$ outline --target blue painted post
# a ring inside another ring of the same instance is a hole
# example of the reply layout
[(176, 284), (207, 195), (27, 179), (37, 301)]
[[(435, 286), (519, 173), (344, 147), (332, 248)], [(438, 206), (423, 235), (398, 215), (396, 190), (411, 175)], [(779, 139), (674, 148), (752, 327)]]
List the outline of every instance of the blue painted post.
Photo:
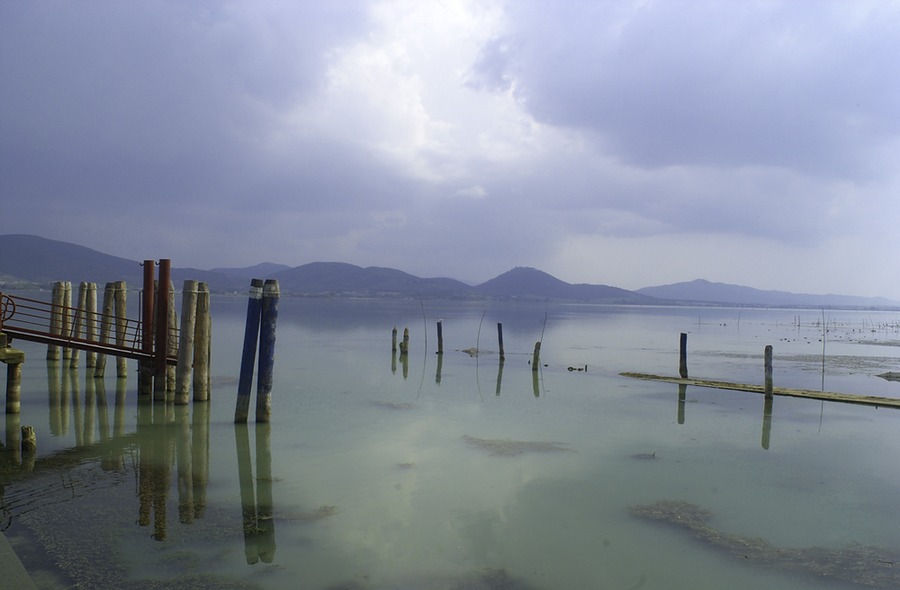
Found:
[(260, 328), (257, 391), (256, 422), (269, 422), (271, 411), (271, 391), (273, 383), (274, 366), (275, 334), (280, 293), (278, 281), (274, 279), (267, 279), (264, 286), (261, 311)]
[(249, 295), (246, 321), (237, 399), (235, 414), (235, 423), (247, 423), (251, 388), (259, 331), (261, 304), (263, 289), (263, 279), (252, 279)]

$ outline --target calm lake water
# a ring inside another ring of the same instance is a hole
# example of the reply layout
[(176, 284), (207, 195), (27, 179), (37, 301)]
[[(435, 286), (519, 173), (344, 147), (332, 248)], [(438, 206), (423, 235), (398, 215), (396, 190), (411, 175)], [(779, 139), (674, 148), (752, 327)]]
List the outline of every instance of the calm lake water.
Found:
[[(890, 560), (900, 553), (900, 513), (894, 505), (900, 489), (900, 411), (777, 397), (769, 417), (759, 394), (688, 387), (681, 401), (677, 385), (622, 378), (622, 371), (677, 375), (679, 333), (687, 333), (691, 377), (762, 383), (764, 345), (773, 344), (775, 385), (900, 398), (900, 385), (875, 375), (900, 368), (900, 312), (781, 310), (305, 299), (285, 297), (280, 301), (271, 424), (232, 424), (247, 302), (243, 297), (213, 297), (213, 401), (184, 407), (137, 402), (136, 364), (130, 361), (128, 380), (117, 380), (113, 362), (99, 381), (82, 366), (73, 370), (45, 361), (45, 347), (18, 341), (25, 354), (21, 415), (6, 417), (1, 526), (40, 588), (501, 589), (773, 589), (893, 587)], [(33, 425), (38, 438), (38, 455), (23, 467), (13, 447), (20, 425)], [(404, 361), (391, 353), (391, 328), (410, 329), (410, 353)], [(503, 322), (506, 362), (498, 362), (497, 322)], [(436, 320), (443, 320), (444, 355), (437, 355)], [(535, 341), (542, 340), (540, 371), (530, 366)], [(703, 519), (689, 504), (709, 512)], [(823, 578), (823, 562), (834, 566)]]

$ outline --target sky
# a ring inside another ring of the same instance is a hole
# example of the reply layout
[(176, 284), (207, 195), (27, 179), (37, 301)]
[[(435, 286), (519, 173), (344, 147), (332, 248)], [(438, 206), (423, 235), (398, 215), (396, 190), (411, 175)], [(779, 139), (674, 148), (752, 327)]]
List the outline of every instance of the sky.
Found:
[(392, 267), (423, 277), (447, 276), (475, 284), (518, 266), (536, 267), (570, 283), (604, 284), (630, 289), (697, 279), (796, 292), (900, 297), (900, 3), (896, 0), (705, 1), (701, 0), (320, 0), (186, 0), (13, 2), (0, 0), (0, 234), (22, 233), (75, 243), (134, 260), (170, 258), (175, 267), (241, 267), (268, 261), (296, 266), (319, 260)]

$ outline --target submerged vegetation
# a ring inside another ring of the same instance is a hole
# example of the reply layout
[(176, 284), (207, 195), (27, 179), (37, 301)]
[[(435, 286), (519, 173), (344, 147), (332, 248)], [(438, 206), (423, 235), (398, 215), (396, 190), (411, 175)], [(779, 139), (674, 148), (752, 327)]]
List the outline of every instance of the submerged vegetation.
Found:
[(762, 539), (725, 533), (706, 524), (713, 517), (709, 511), (687, 502), (679, 501), (661, 501), (650, 505), (636, 506), (631, 509), (632, 514), (645, 519), (662, 521), (691, 531), (696, 538), (736, 557), (760, 564), (787, 570), (805, 572), (816, 576), (872, 588), (900, 588), (900, 566), (900, 553), (873, 546), (854, 545), (842, 548), (811, 547), (801, 548), (787, 548), (774, 546)]
[(564, 443), (539, 441), (518, 441), (507, 439), (483, 439), (474, 437), (467, 435), (463, 435), (463, 439), (470, 445), (486, 452), (490, 455), (497, 456), (514, 456), (529, 452), (575, 452)]

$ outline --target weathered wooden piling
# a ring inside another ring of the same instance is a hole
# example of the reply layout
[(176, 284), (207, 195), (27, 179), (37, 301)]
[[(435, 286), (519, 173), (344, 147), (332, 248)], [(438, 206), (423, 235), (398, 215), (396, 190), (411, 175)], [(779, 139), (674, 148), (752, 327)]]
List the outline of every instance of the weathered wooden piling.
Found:
[(772, 345), (768, 345), (765, 347), (764, 358), (764, 366), (765, 376), (764, 389), (766, 398), (772, 398), (773, 394), (773, 372), (772, 361), (773, 349)]
[(687, 354), (687, 333), (681, 333), (680, 336), (679, 368), (680, 378), (687, 379), (688, 377)]
[(24, 352), (7, 346), (7, 338), (5, 334), (0, 334), (0, 362), (7, 364), (6, 403), (6, 414), (18, 414), (20, 411), (22, 368), (25, 360), (25, 356)]
[(396, 326), (395, 325), (392, 331), (392, 351), (395, 352), (397, 351), (397, 342), (398, 330)]
[(238, 388), (238, 392), (235, 413), (235, 423), (247, 423), (250, 395), (260, 327), (261, 304), (264, 282), (260, 279), (252, 279), (249, 294)]
[(159, 277), (157, 283), (155, 337), (154, 360), (154, 400), (161, 401), (166, 400), (167, 378), (167, 359), (169, 332), (168, 328), (169, 316), (168, 307), (169, 309), (170, 260), (166, 259), (159, 259)]
[(195, 342), (195, 328), (197, 312), (198, 281), (189, 279), (184, 281), (182, 291), (181, 334), (178, 349), (178, 363), (176, 369), (176, 379), (174, 397), (174, 403), (181, 405), (187, 404), (189, 400), (191, 384), (191, 373)]
[[(177, 356), (177, 352), (179, 345), (179, 337), (178, 322), (175, 303), (175, 293), (174, 284), (170, 279), (168, 291), (167, 322), (168, 335), (167, 339), (166, 358)], [(166, 387), (167, 399), (172, 399), (174, 395), (175, 387), (176, 367), (168, 363), (168, 359), (166, 362)]]
[[(102, 312), (101, 316), (99, 341), (104, 344), (108, 343), (110, 338), (110, 334), (113, 329), (113, 316), (115, 304), (115, 296), (116, 282), (106, 282), (104, 291)], [(102, 353), (98, 353), (94, 373), (94, 377), (104, 377), (105, 373), (106, 361), (107, 354)]]
[(498, 339), (499, 351), (499, 355), (501, 362), (506, 359), (505, 358), (504, 345), (503, 340), (503, 336), (502, 323), (498, 322), (497, 325)]
[[(62, 329), (63, 282), (58, 281), (53, 284), (52, 291), (51, 304), (50, 333), (54, 335), (61, 335)], [(60, 357), (60, 346), (53, 344), (49, 344), (47, 351), (47, 360), (58, 360)]]
[(442, 322), (440, 319), (437, 323), (437, 331), (438, 349), (436, 354), (441, 355), (443, 354), (443, 341)]
[(210, 312), (210, 292), (208, 284), (201, 281), (198, 285), (193, 357), (193, 379), (194, 401), (208, 401), (210, 393), (210, 380), (211, 334), (212, 326)]
[[(61, 334), (67, 338), (71, 337), (72, 325), (72, 286), (70, 281), (63, 281), (63, 295), (61, 315)], [(62, 354), (63, 361), (71, 358), (73, 349), (69, 347), (63, 347)]]
[(276, 334), (276, 327), (280, 294), (278, 281), (274, 279), (267, 279), (264, 284), (260, 320), (259, 356), (258, 365), (256, 417), (256, 422), (269, 422), (271, 415), (271, 393), (274, 376), (274, 358)]
[(532, 371), (538, 371), (539, 369), (540, 359), (541, 341), (537, 341), (535, 344), (534, 349), (532, 363)]
[(37, 446), (36, 436), (33, 426), (21, 426), (21, 449), (23, 458), (32, 455), (36, 452)]
[[(96, 341), (98, 329), (97, 298), (97, 284), (93, 282), (88, 283), (86, 314), (86, 325), (85, 336), (88, 341)], [(96, 367), (97, 353), (91, 351), (86, 353), (86, 368), (91, 369)]]
[(147, 259), (142, 262), (143, 272), (143, 281), (141, 295), (141, 314), (140, 318), (141, 328), (141, 349), (148, 357), (138, 362), (138, 390), (139, 396), (148, 396), (152, 394), (153, 390), (154, 361), (150, 358), (153, 354), (155, 330), (155, 260)]
[[(85, 327), (85, 317), (87, 305), (88, 283), (83, 281), (79, 285), (78, 302), (74, 312), (72, 328), (70, 336), (77, 339), (82, 337)], [(80, 356), (80, 349), (73, 346), (70, 356), (70, 368), (77, 368), (78, 363)]]
[[(117, 346), (124, 347), (126, 343), (127, 331), (127, 285), (125, 281), (116, 281), (114, 289), (115, 340)], [(117, 378), (122, 379), (127, 377), (127, 358), (120, 356), (116, 356), (116, 362)]]

